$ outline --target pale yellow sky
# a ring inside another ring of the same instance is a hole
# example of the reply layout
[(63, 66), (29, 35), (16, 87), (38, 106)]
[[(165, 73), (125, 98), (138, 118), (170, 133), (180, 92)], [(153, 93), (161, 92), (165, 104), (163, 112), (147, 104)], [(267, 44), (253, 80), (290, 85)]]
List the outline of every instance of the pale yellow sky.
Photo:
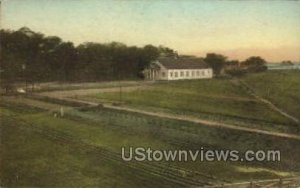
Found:
[(181, 54), (188, 54), (204, 56), (207, 52), (215, 52), (222, 53), (230, 58), (242, 60), (253, 55), (259, 55), (270, 61), (278, 61), (287, 60), (300, 61), (300, 1), (224, 1), (190, 0), (183, 1), (175, 0), (157, 0), (149, 2), (145, 0), (119, 1), (104, 1), (91, 0), (83, 1), (65, 0), (57, 1), (35, 0), (4, 0), (2, 4), (2, 11), (1, 20), (3, 28), (15, 30), (25, 26), (48, 35), (56, 35), (64, 39), (78, 44), (89, 41), (102, 43), (116, 41), (131, 45), (142, 46), (148, 44), (167, 46), (176, 50)]

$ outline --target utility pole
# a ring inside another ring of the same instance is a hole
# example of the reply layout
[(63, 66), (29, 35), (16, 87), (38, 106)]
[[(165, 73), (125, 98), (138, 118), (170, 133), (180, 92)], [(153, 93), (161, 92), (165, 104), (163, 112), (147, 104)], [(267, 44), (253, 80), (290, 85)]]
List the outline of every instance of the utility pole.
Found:
[(120, 70), (119, 73), (119, 100), (120, 106), (122, 103), (122, 90), (121, 81)]
[(22, 64), (22, 68), (23, 72), (22, 70), (23, 74), (23, 78), (25, 79), (25, 90), (27, 94), (27, 82), (26, 69), (26, 64)]

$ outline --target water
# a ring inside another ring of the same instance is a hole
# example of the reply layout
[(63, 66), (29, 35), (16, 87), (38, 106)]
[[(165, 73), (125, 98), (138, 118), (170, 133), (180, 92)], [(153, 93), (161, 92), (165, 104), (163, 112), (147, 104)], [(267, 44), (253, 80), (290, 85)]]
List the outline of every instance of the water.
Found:
[(268, 70), (280, 70), (295, 69), (299, 69), (300, 71), (300, 63), (295, 63), (292, 65), (283, 65), (279, 63), (267, 63)]

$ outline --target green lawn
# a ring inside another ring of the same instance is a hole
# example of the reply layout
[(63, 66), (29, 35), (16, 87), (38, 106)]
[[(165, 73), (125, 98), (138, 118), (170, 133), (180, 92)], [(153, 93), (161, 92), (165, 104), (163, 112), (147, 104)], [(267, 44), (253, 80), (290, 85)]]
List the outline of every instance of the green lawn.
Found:
[[(225, 180), (230, 182), (243, 181), (254, 179), (274, 178), (295, 173), (300, 171), (299, 161), (300, 157), (300, 152), (297, 148), (298, 141), (282, 139), (207, 127), (195, 124), (146, 116), (138, 114), (101, 109), (74, 110), (67, 114), (65, 118), (54, 118), (52, 114), (25, 106), (2, 102), (1, 113), (1, 165), (0, 169), (1, 185), (6, 187), (17, 186), (79, 187), (155, 187), (159, 186), (170, 187), (179, 186), (172, 179), (184, 178), (181, 173), (186, 170), (200, 173), (189, 177), (198, 181), (205, 182), (221, 183)], [(240, 151), (247, 149), (255, 150), (272, 148), (282, 150), (282, 161), (278, 163), (202, 162), (159, 162), (157, 167), (152, 164), (144, 166), (137, 164), (126, 163), (121, 161), (120, 150), (121, 146), (139, 146), (150, 147), (154, 149), (193, 149), (201, 147), (216, 149), (236, 149)], [(178, 177), (167, 180), (163, 178), (172, 172)], [(180, 169), (174, 171), (173, 168)], [(105, 150), (104, 154), (100, 151)], [(209, 178), (211, 176), (216, 178)]]
[[(145, 115), (101, 108), (84, 108), (68, 110), (64, 118), (54, 117), (52, 113), (33, 106), (22, 105), (15, 102), (2, 100), (0, 104), (1, 115), (0, 129), (1, 137), (0, 154), (1, 158), (0, 167), (0, 187), (22, 187), (26, 186), (51, 187), (165, 187), (191, 186), (196, 181), (203, 185), (208, 183), (219, 184), (225, 181), (234, 182), (283, 177), (300, 173), (300, 154), (299, 141), (280, 138), (219, 128), (214, 128), (188, 122), (152, 117)], [(122, 100), (126, 105), (147, 110), (162, 111), (179, 114), (183, 114), (226, 122), (232, 122), (237, 125), (258, 127), (264, 129), (295, 133), (298, 129), (285, 118), (251, 96), (241, 87), (235, 84), (229, 79), (162, 82), (132, 92), (123, 92)], [(248, 149), (255, 150), (281, 149), (281, 162), (272, 163), (258, 162), (183, 162), (127, 163), (121, 160), (121, 146), (130, 147), (142, 146), (157, 149), (189, 149), (194, 150), (203, 147), (207, 149), (234, 149), (242, 152)], [(300, 84), (299, 71), (270, 71), (263, 73), (246, 75), (242, 79), (260, 95), (268, 99), (291, 114), (299, 118), (299, 99)], [(119, 93), (98, 93), (100, 94), (82, 97), (88, 100), (115, 102), (119, 100)], [(35, 106), (47, 104), (54, 105), (48, 101)]]
[[(196, 80), (178, 81), (159, 83), (143, 89), (122, 93), (122, 102), (126, 105), (142, 109), (158, 111), (165, 111), (173, 113), (190, 115), (198, 117), (221, 121), (243, 126), (257, 127), (269, 130), (276, 130), (284, 132), (295, 132), (296, 128), (293, 126), (291, 121), (280, 114), (270, 109), (270, 107), (251, 96), (242, 88), (240, 86), (236, 85), (229, 79), (213, 79), (209, 80)], [(81, 98), (101, 102), (111, 102), (120, 100), (120, 94), (117, 92), (113, 93), (100, 93), (95, 95), (85, 96)]]
[(300, 70), (291, 70), (279, 71), (273, 70), (275, 71), (270, 71), (262, 73), (254, 74), (250, 74), (243, 78), (244, 81), (253, 88), (256, 93), (268, 99), (278, 106), (294, 116), (300, 120)]

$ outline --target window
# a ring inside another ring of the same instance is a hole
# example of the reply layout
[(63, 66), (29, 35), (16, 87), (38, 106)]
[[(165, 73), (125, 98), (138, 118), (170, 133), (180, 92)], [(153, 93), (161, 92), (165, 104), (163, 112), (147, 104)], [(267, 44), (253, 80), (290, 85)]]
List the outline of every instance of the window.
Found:
[(175, 72), (175, 77), (178, 77), (178, 72)]
[(162, 72), (162, 77), (165, 77), (166, 75), (166, 73), (164, 72)]
[(173, 72), (170, 72), (170, 77), (173, 77)]
[(186, 77), (189, 77), (189, 71), (186, 71)]
[(200, 75), (200, 74), (199, 70), (196, 72), (198, 78)]
[(180, 77), (183, 77), (184, 76), (184, 72), (182, 70), (180, 73)]
[(195, 73), (195, 71), (192, 71), (191, 75), (192, 73), (192, 77), (194, 77)]
[(205, 74), (205, 72), (202, 70), (201, 72), (203, 77)]

